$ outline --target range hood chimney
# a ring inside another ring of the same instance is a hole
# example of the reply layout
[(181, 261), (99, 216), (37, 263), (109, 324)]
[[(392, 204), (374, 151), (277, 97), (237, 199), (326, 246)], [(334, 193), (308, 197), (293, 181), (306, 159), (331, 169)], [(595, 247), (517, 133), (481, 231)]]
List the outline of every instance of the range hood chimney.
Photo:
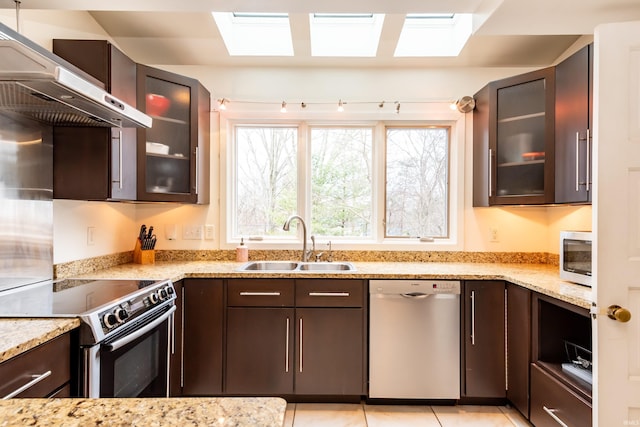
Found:
[(93, 78), (66, 61), (29, 40), (0, 22), (0, 111), (12, 114), (28, 116), (39, 121), (58, 126), (134, 127), (150, 128), (152, 121), (150, 117), (115, 97), (92, 82)]

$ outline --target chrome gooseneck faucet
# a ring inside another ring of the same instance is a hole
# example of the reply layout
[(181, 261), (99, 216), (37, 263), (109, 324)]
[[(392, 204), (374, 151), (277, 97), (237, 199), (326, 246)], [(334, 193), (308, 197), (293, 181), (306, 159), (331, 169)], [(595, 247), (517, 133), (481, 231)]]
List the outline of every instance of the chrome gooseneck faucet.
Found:
[(285, 222), (283, 226), (284, 231), (290, 231), (290, 224), (292, 220), (297, 219), (301, 223), (303, 230), (303, 239), (302, 258), (302, 262), (307, 262), (309, 257), (307, 250), (307, 232), (306, 225), (302, 217), (295, 215), (291, 215)]

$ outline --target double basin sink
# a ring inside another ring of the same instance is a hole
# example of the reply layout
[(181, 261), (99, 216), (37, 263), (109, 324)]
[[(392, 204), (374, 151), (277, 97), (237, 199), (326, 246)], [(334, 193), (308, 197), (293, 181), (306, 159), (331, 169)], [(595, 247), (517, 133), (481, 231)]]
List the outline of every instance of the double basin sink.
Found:
[(251, 261), (238, 268), (238, 271), (249, 272), (323, 272), (327, 273), (338, 272), (352, 272), (357, 270), (350, 262), (307, 262), (285, 261)]

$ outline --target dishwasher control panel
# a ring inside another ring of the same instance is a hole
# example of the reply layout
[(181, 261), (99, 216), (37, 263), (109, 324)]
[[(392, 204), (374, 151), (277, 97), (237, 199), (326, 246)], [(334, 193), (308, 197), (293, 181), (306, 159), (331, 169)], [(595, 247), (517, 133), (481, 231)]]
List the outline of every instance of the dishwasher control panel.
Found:
[(408, 294), (421, 294), (425, 295), (432, 294), (460, 294), (461, 290), (461, 286), (460, 281), (450, 280), (426, 280), (370, 280), (369, 285), (370, 294), (387, 294), (385, 295), (397, 294), (401, 295)]

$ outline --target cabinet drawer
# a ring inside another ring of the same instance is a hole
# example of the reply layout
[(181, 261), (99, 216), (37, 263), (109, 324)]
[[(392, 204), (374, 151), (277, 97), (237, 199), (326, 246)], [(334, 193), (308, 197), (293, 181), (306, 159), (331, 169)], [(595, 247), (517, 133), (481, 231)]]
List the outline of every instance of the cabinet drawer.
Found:
[[(531, 364), (531, 396), (530, 421), (537, 427), (558, 427), (563, 423), (570, 427), (590, 426), (592, 421), (592, 416), (591, 405), (579, 397), (564, 385), (534, 364)], [(554, 419), (553, 416), (557, 417), (561, 422)]]
[(296, 280), (296, 307), (354, 307), (358, 308), (363, 306), (363, 302), (364, 282), (360, 280), (319, 279), (304, 279), (300, 280)]
[[(34, 348), (25, 353), (0, 364), (0, 398), (4, 397), (34, 380), (34, 385), (14, 397), (47, 397), (58, 388), (71, 380), (70, 367), (70, 337), (68, 333), (58, 337), (51, 341)], [(50, 373), (35, 383), (36, 378), (49, 372)]]
[(293, 280), (272, 279), (235, 279), (227, 281), (227, 306), (241, 306), (280, 307), (292, 307), (294, 304), (294, 284)]

